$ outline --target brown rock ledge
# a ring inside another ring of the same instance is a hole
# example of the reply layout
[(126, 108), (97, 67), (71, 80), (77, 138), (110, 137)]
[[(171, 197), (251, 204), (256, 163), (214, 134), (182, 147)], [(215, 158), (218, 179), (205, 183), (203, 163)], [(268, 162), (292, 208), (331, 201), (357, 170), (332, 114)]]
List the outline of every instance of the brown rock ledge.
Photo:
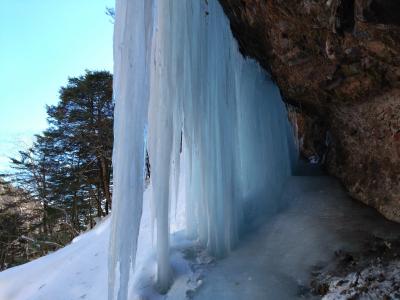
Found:
[(231, 27), (243, 54), (258, 60), (263, 67), (268, 70), (280, 88), (285, 101), (295, 106), (301, 123), (303, 141), (302, 154), (307, 157), (323, 157), (329, 172), (341, 179), (352, 196), (374, 207), (389, 219), (400, 222), (400, 1), (394, 0), (255, 0), (219, 0), (231, 22)]

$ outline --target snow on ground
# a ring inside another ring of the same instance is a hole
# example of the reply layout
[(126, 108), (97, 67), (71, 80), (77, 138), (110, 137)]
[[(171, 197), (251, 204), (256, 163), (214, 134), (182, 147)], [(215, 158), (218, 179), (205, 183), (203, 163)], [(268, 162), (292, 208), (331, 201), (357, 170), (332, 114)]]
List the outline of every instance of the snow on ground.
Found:
[[(184, 208), (172, 214), (173, 231), (171, 256), (175, 277), (175, 283), (167, 295), (161, 296), (153, 288), (155, 269), (155, 254), (152, 249), (151, 224), (149, 201), (150, 189), (146, 192), (135, 275), (133, 280), (131, 292), (132, 299), (183, 299), (192, 298), (201, 300), (284, 299), (313, 298), (307, 289), (311, 269), (330, 260), (335, 250), (342, 249), (357, 249), (367, 235), (387, 237), (399, 234), (399, 226), (386, 221), (373, 210), (349, 198), (338, 183), (330, 177), (319, 176), (311, 177), (292, 177), (287, 185), (283, 201), (290, 201), (290, 205), (243, 239), (237, 248), (226, 259), (215, 261), (192, 242), (186, 240), (181, 230), (184, 225)], [(107, 298), (107, 256), (110, 219), (108, 218), (90, 231), (78, 237), (68, 246), (56, 252), (24, 265), (13, 268), (0, 273), (0, 300), (101, 300)]]
[(59, 300), (86, 299), (106, 299), (106, 295), (105, 291), (107, 280), (107, 253), (110, 219), (108, 218), (92, 230), (80, 236), (69, 245), (53, 253), (26, 264), (12, 268), (0, 273), (0, 300), (34, 300), (55, 299)]
[[(23, 265), (12, 268), (0, 273), (0, 300), (78, 300), (82, 299), (97, 300), (107, 299), (107, 277), (108, 245), (110, 230), (110, 216), (93, 229), (75, 238), (71, 244), (53, 253)], [(145, 192), (144, 211), (141, 222), (140, 241), (138, 251), (135, 276), (133, 281), (131, 294), (144, 299), (155, 299), (166, 298), (157, 294), (153, 287), (156, 264), (152, 245), (150, 197), (151, 187)], [(183, 237), (182, 229), (184, 225), (184, 207), (180, 206), (180, 210), (172, 217), (171, 227), (173, 233), (172, 242), (171, 259), (175, 273), (175, 283), (166, 299), (184, 299), (186, 290), (190, 286), (191, 276), (196, 276), (191, 271), (188, 264), (182, 257), (181, 248), (192, 244)]]

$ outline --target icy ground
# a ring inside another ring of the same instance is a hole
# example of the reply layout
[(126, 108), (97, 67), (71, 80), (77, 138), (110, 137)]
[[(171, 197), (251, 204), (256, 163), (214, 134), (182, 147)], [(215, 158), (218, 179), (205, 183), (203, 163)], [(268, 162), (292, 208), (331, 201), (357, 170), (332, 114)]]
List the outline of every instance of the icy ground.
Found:
[[(312, 298), (307, 289), (311, 269), (317, 265), (322, 265), (331, 258), (335, 250), (342, 249), (357, 250), (365, 238), (371, 234), (384, 238), (393, 238), (400, 233), (400, 227), (384, 220), (373, 210), (351, 200), (336, 181), (329, 177), (316, 176), (312, 177), (293, 177), (287, 184), (283, 200), (290, 201), (290, 205), (284, 210), (264, 223), (242, 240), (238, 248), (223, 260), (215, 261), (203, 255), (194, 244), (185, 240), (179, 231), (184, 226), (182, 211), (172, 218), (174, 237), (172, 241), (172, 259), (176, 276), (175, 283), (168, 295), (160, 297), (152, 288), (155, 260), (151, 247), (151, 231), (150, 216), (144, 215), (142, 219), (142, 227), (136, 267), (140, 276), (135, 276), (132, 290), (135, 295), (141, 294), (141, 299), (186, 299), (187, 297), (204, 300), (216, 299), (220, 300), (229, 299), (281, 299)], [(85, 299), (96, 300), (107, 299), (107, 256), (110, 219), (107, 219), (93, 230), (79, 237), (70, 245), (52, 254), (29, 263), (0, 273), (0, 300), (74, 300)], [(147, 200), (145, 196), (145, 205), (149, 205)]]
[(226, 300), (231, 299), (250, 299), (254, 300), (277, 299), (308, 299), (313, 298), (308, 289), (311, 270), (316, 266), (325, 264), (331, 259), (335, 251), (340, 249), (357, 250), (363, 243), (368, 236), (373, 235), (384, 238), (400, 236), (400, 226), (385, 220), (372, 209), (350, 199), (336, 180), (326, 176), (292, 177), (285, 188), (284, 201), (292, 201), (286, 209), (264, 224), (255, 232), (242, 241), (237, 250), (226, 259), (220, 262), (206, 274), (203, 285), (194, 298), (203, 300), (210, 299)]

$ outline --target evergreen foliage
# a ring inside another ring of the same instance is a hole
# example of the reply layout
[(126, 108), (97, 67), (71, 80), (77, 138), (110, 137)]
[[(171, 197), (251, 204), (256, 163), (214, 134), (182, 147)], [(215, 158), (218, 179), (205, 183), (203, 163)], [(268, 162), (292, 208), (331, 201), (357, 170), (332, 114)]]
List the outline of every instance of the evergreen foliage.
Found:
[[(49, 244), (63, 245), (68, 242), (81, 231), (94, 226), (97, 218), (101, 218), (110, 212), (112, 195), (112, 167), (111, 163), (113, 139), (113, 122), (112, 75), (105, 71), (86, 71), (85, 75), (69, 79), (68, 84), (60, 89), (60, 102), (56, 105), (47, 107), (48, 121), (49, 125), (47, 129), (36, 137), (35, 141), (29, 149), (19, 152), (19, 157), (11, 159), (13, 171), (5, 177), (14, 186), (18, 188), (18, 202), (27, 201), (38, 205), (40, 212), (34, 216), (35, 224), (29, 231), (31, 242), (39, 238)], [(10, 203), (3, 203), (2, 214), (0, 214), (0, 236), (3, 231), (1, 225), (13, 221), (17, 226), (11, 226), (15, 236), (21, 236), (22, 232), (18, 232), (26, 222), (33, 223), (20, 215), (17, 210), (11, 208)], [(27, 234), (26, 229), (22, 234)]]

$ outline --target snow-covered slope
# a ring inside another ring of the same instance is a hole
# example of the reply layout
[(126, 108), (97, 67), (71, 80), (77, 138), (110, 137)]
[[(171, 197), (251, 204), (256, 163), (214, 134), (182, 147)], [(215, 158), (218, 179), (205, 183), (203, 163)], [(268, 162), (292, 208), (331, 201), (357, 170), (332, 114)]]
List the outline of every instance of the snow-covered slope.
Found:
[(16, 267), (10, 269), (0, 273), (0, 300), (33, 300), (56, 299), (60, 300), (83, 299), (106, 299), (105, 293), (107, 278), (107, 253), (109, 234), (110, 219), (108, 218), (92, 230), (76, 238), (70, 245), (51, 254), (26, 264)]
[[(107, 267), (111, 217), (107, 217), (93, 229), (75, 238), (71, 244), (53, 253), (26, 264), (12, 268), (0, 273), (0, 300), (75, 300), (83, 299), (98, 300), (107, 299), (107, 290), (108, 272)], [(131, 295), (157, 299), (161, 296), (153, 290), (153, 284), (156, 265), (152, 242), (152, 230), (150, 202), (151, 186), (146, 191), (144, 197), (144, 204), (145, 212), (142, 217), (138, 252), (134, 275), (131, 284)], [(175, 273), (175, 283), (173, 288), (170, 292), (174, 299), (184, 299), (187, 287), (192, 275), (187, 262), (183, 258), (180, 249), (189, 245), (191, 242), (185, 240), (181, 231), (183, 224), (184, 205), (176, 205), (180, 209), (173, 215), (171, 227), (173, 232), (171, 258)]]

